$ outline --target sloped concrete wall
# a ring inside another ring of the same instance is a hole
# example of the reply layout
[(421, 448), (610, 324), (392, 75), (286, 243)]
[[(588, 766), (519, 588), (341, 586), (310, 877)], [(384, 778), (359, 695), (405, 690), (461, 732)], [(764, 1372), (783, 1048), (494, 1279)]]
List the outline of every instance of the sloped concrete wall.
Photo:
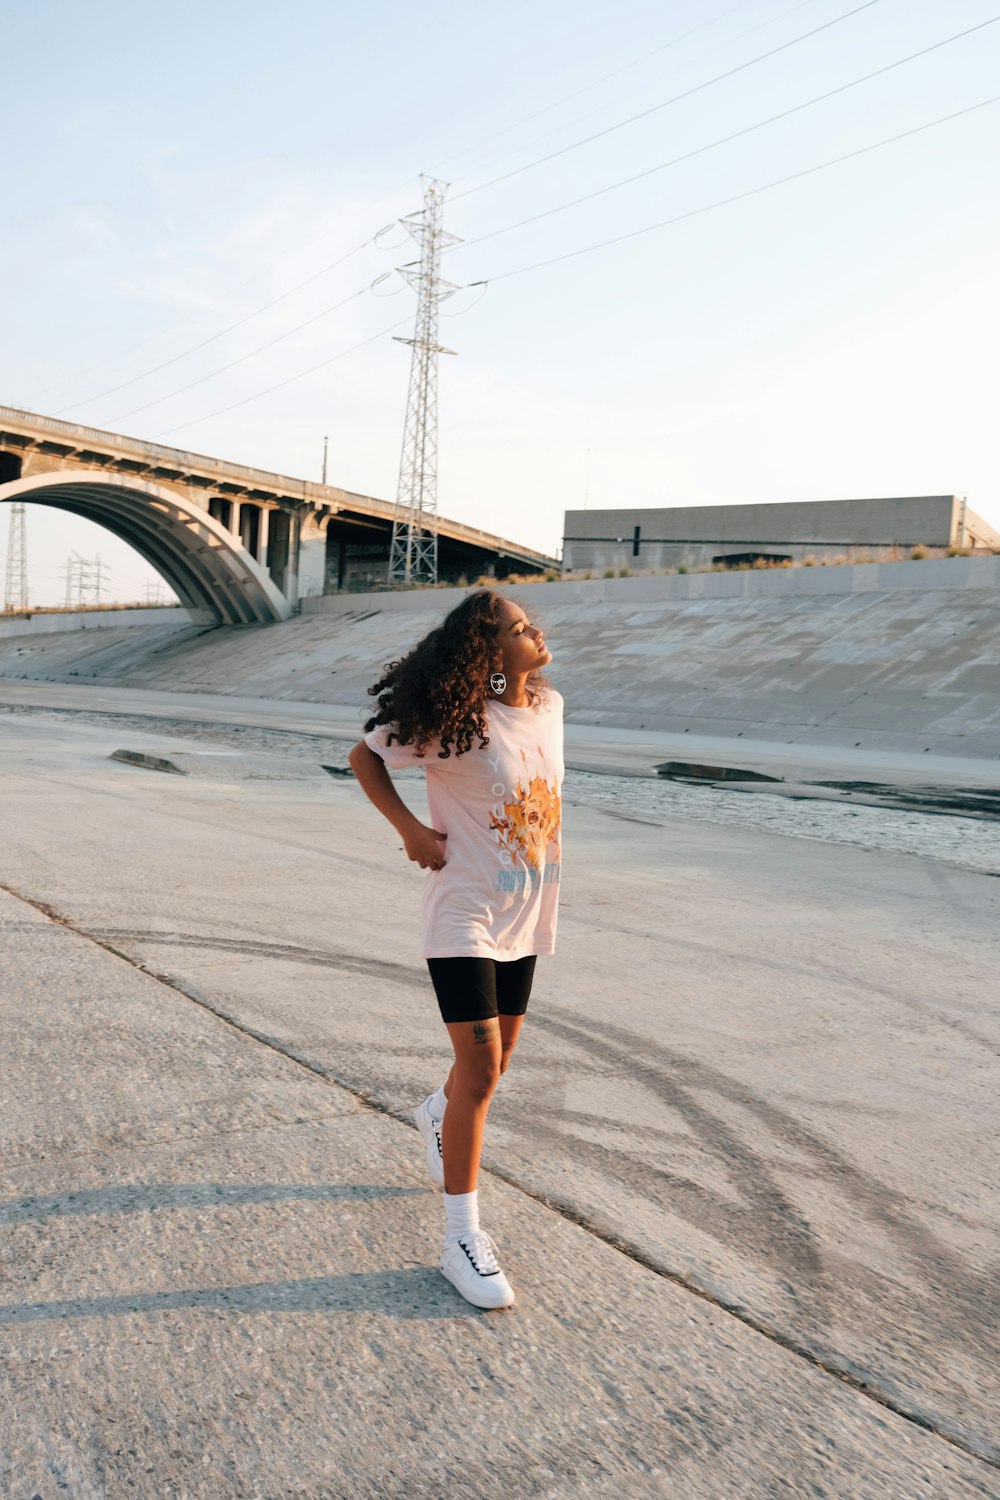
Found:
[[(566, 698), (568, 719), (580, 723), (808, 743), (1000, 756), (1000, 558), (931, 562), (526, 585), (501, 588), (543, 626), (554, 658), (546, 674)], [(0, 674), (345, 705), (361, 710), (375, 701), (366, 692), (389, 660), (402, 655), (469, 591), (451, 589), (347, 596), (310, 601), (300, 618), (280, 625), (226, 629), (157, 640), (144, 655), (132, 641), (110, 644), (96, 660), (78, 636), (50, 637), (28, 662), (11, 654), (13, 643), (0, 641)]]

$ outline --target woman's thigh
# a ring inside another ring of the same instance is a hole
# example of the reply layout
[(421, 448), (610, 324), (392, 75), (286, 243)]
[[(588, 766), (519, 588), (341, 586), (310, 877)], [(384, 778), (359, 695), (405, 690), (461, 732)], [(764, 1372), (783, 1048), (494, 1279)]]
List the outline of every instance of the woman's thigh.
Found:
[(519, 960), (497, 962), (491, 958), (470, 957), (426, 958), (442, 1017), (446, 1024), (487, 1020), (502, 1015), (523, 1015), (528, 1003), (537, 955), (528, 955)]
[(498, 1011), (500, 1015), (523, 1016), (526, 1012), (531, 991), (537, 955), (528, 955), (518, 960), (495, 963), (496, 975), (495, 979)]

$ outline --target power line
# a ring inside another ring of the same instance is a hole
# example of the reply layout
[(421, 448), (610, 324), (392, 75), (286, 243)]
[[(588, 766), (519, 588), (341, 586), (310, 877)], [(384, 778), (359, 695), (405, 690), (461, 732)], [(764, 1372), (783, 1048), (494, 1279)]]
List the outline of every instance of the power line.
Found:
[(269, 310), (355, 255), (368, 246), (375, 243), (379, 236), (392, 226), (387, 225), (345, 254), (327, 265), (310, 277), (201, 342), (142, 373), (81, 401), (77, 401), (52, 414), (57, 417), (80, 406), (89, 404), (150, 376), (197, 352), (244, 325), (262, 313)]
[(518, 152), (522, 152), (551, 138), (641, 93), (647, 93), (652, 88), (731, 47), (762, 30), (773, 26), (807, 6), (816, 4), (818, 0), (797, 0), (794, 4), (777, 14), (742, 31), (720, 43), (686, 60), (658, 77), (637, 88), (632, 88), (606, 101), (601, 105), (565, 121), (558, 127), (519, 145), (514, 151), (505, 151), (484, 165), (484, 170)]
[(590, 253), (684, 221), (775, 188), (868, 153), (966, 115), (999, 101), (1000, 95), (996, 95), (960, 110), (813, 166), (656, 223), (537, 262), (530, 265), (466, 284), (470, 286), (486, 285), (504, 280)]
[(800, 43), (879, 3), (881, 0), (864, 0), (863, 4), (774, 48), (628, 118), (613, 124), (589, 136), (495, 178), (455, 195), (453, 202), (503, 182), (589, 144), (696, 94)]
[[(145, 371), (141, 373), (93, 395), (89, 397), (74, 401), (63, 408), (57, 410), (54, 414), (58, 416), (70, 412), (74, 411), (78, 408), (92, 403), (125, 388), (165, 369), (196, 353), (234, 331), (253, 319), (272, 308), (312, 283), (365, 248), (369, 245), (376, 244), (381, 236), (386, 233), (390, 226), (386, 225), (359, 245), (358, 245), (334, 261), (329, 263), (313, 274), (299, 282), (294, 286), (267, 303), (253, 310), (230, 325), (198, 343), (165, 360)], [(609, 77), (613, 77), (644, 60), (646, 57), (655, 55), (669, 47), (676, 44), (680, 41), (712, 24), (716, 21), (724, 19), (728, 16), (743, 8), (750, 0), (741, 0), (741, 4), (736, 5), (710, 21), (702, 23), (700, 25), (685, 32), (645, 54), (644, 57), (637, 59), (630, 63), (597, 80), (593, 84), (586, 86), (589, 88), (597, 86)], [(121, 417), (113, 418), (112, 421), (119, 421), (145, 410), (154, 405), (159, 404), (159, 402), (154, 401), (133, 409)], [(257, 280), (267, 272), (261, 272), (241, 284), (241, 288), (248, 285)], [(391, 191), (391, 193), (384, 195), (380, 202), (385, 201), (385, 199), (392, 196), (399, 191), (399, 186)], [(190, 385), (180, 388), (176, 394), (202, 382), (200, 381), (190, 382)], [(141, 340), (139, 345), (129, 346), (133, 348), (140, 347), (151, 340), (147, 339), (142, 341)], [(577, 93), (567, 97), (576, 97), (580, 93), (588, 91), (584, 89), (576, 91)], [(867, 0), (868, 5), (878, 3), (878, 0)], [(101, 364), (108, 362), (102, 361), (96, 365), (89, 368), (99, 368)], [(181, 323), (173, 326), (181, 326), (189, 319), (183, 319)], [(474, 188), (467, 191), (472, 192), (479, 191), (481, 188)], [(528, 117), (529, 120), (538, 117), (537, 113), (535, 116)], [(549, 109), (556, 107), (556, 105), (546, 107)], [(326, 315), (322, 313), (316, 316), (320, 317)], [(266, 349), (270, 345), (266, 345), (261, 347)], [(528, 170), (526, 167), (517, 170)], [(233, 362), (235, 364), (242, 361), (238, 360)], [(205, 377), (205, 379), (214, 378), (211, 376)], [(491, 184), (483, 184), (482, 188)], [(517, 128), (512, 126), (505, 129)], [(231, 366), (226, 366), (221, 369), (229, 368)], [(170, 399), (164, 396), (163, 400)], [(303, 324), (298, 327), (308, 326)], [(151, 335), (150, 338), (155, 337), (155, 335)], [(540, 113), (548, 112), (543, 110)], [(519, 123), (526, 123), (524, 120)], [(458, 196), (465, 196), (464, 193)], [(214, 373), (221, 373), (221, 370)], [(833, 22), (826, 24), (836, 24)], [(505, 132), (500, 132), (497, 134), (502, 134)], [(492, 136), (490, 139), (497, 138)], [(748, 63), (743, 66), (749, 66)], [(824, 28), (816, 28), (820, 30)], [(400, 183), (400, 187), (404, 185)]]
[[(482, 287), (609, 247), (673, 225), (754, 196), (872, 152), (969, 114), (1000, 101), (1000, 95), (996, 95), (954, 112), (807, 168), (662, 221), (491, 277), (466, 283), (464, 289)], [(404, 319), (325, 360), (278, 383), (230, 405), (192, 421), (154, 434), (154, 438), (164, 437), (227, 413), (298, 381), (403, 327), (409, 320)]]
[[(164, 324), (141, 340), (78, 371), (74, 376), (68, 377), (68, 380), (78, 380), (110, 363), (122, 358), (151, 342), (165, 332), (170, 332), (178, 330), (194, 319), (202, 315), (204, 309), (197, 309), (179, 320)], [(261, 279), (266, 275), (270, 274), (303, 252), (300, 250), (273, 262), (230, 290), (231, 295), (237, 294)], [(403, 187), (408, 186), (411, 179), (407, 178), (406, 182), (398, 184), (394, 189), (382, 195), (372, 207), (377, 207), (401, 191)], [(390, 225), (386, 225), (372, 237), (371, 242), (375, 243)], [(68, 383), (66, 378), (48, 389), (58, 389)], [(316, 277), (312, 277), (290, 291), (298, 290)], [(351, 256), (370, 241), (366, 241), (360, 247), (356, 248), (347, 254)], [(332, 267), (328, 265), (315, 275), (320, 276)], [(78, 402), (73, 405), (82, 405), (88, 402)], [(106, 391), (101, 394), (109, 394), (112, 392)], [(67, 406), (66, 410), (73, 409)]]
[[(515, 129), (534, 120), (571, 100), (630, 69), (687, 38), (746, 7), (752, 0), (740, 0), (740, 3), (712, 18), (658, 46), (629, 63), (602, 76), (591, 83), (558, 101), (548, 105), (543, 109), (508, 126), (472, 146), (465, 148), (451, 157), (445, 158), (444, 162), (457, 159)], [(124, 357), (136, 350), (144, 347), (165, 332), (176, 331), (201, 315), (201, 310), (196, 310), (177, 321), (165, 324), (151, 334), (113, 355), (108, 356), (86, 367), (74, 376), (69, 377), (70, 380), (82, 379), (92, 372), (102, 368), (106, 365)], [(287, 262), (295, 256), (285, 256), (239, 284), (232, 292), (238, 293)], [(150, 375), (202, 347), (242, 324), (237, 323), (192, 349), (187, 351), (145, 373)], [(131, 382), (123, 382), (122, 385), (110, 388), (92, 397), (68, 405), (63, 411), (69, 411), (113, 393)], [(399, 193), (412, 180), (408, 177), (405, 182), (400, 183), (377, 200), (376, 207)], [(291, 295), (333, 267), (327, 266), (313, 276), (300, 283), (284, 296)], [(385, 227), (372, 237), (371, 243), (375, 243), (390, 225)], [(366, 240), (363, 245), (352, 250), (344, 259), (353, 254), (370, 242)], [(53, 389), (58, 389), (66, 384), (67, 380), (61, 380)], [(145, 377), (141, 375), (134, 377), (135, 381)], [(804, 0), (804, 3), (811, 3), (811, 0)], [(249, 316), (256, 316), (255, 312)], [(59, 411), (54, 415), (61, 415)], [(267, 306), (276, 305), (272, 303)]]
[(464, 243), (462, 248), (469, 248), (595, 199), (617, 189), (637, 182), (799, 112), (891, 71), (1000, 21), (999, 14), (985, 21), (812, 98), (641, 172), (514, 223), (502, 227)]
[(171, 392), (99, 424), (107, 430), (114, 424), (149, 409), (208, 381), (265, 351), (369, 292), (392, 273), (386, 272), (355, 292), (260, 346), (231, 361), (225, 365)]
[[(529, 124), (629, 70), (707, 28), (745, 8), (753, 0), (740, 0), (740, 3), (661, 44), (629, 62), (594, 80), (581, 88), (550, 103), (535, 113), (512, 124), (506, 125), (502, 129), (448, 157), (437, 165), (443, 166), (487, 145), (525, 124)], [(813, 0), (803, 0), (804, 4)]]
[[(391, 225), (381, 228), (376, 235), (371, 237), (353, 250), (323, 269), (264, 306), (252, 312), (242, 319), (190, 349), (179, 354), (139, 376), (134, 377), (130, 380), (123, 382), (107, 391), (99, 394), (103, 395), (110, 394), (159, 371), (198, 351), (229, 333), (242, 326), (260, 313), (268, 310), (307, 285), (318, 279), (319, 277), (343, 262), (368, 245), (376, 243), (379, 237), (385, 233)], [(296, 332), (325, 316), (329, 313), (344, 305), (354, 297), (361, 295), (379, 283), (385, 277), (381, 277), (367, 287), (338, 303), (300, 324), (266, 344), (253, 351), (232, 361), (218, 370), (189, 383), (162, 397), (146, 403), (108, 420), (108, 426), (150, 409), (156, 405), (160, 404), (201, 384), (232, 368), (259, 353), (265, 351), (284, 339), (291, 336)], [(719, 81), (745, 69), (751, 66), (756, 62), (761, 61), (781, 51), (785, 50), (798, 42), (806, 39), (855, 14), (860, 10), (863, 10), (879, 2), (879, 0), (865, 0), (865, 3), (855, 9), (816, 28), (775, 48), (768, 52), (746, 62), (714, 79), (701, 84), (672, 100), (665, 101), (639, 115), (632, 117), (632, 120), (636, 120), (665, 107), (681, 98), (687, 97), (688, 93), (694, 93), (706, 87), (711, 83)], [(664, 50), (665, 48), (703, 28), (711, 22), (706, 22), (670, 42), (664, 44), (647, 55), (652, 55), (656, 52)], [(522, 226), (518, 224), (491, 233), (468, 243), (473, 244), (480, 243), (484, 240)], [(620, 128), (624, 125), (632, 122), (631, 119), (610, 127), (587, 140), (597, 139), (599, 135), (603, 135)], [(83, 401), (74, 403), (71, 407), (64, 408), (63, 411), (73, 410), (78, 406), (88, 404), (100, 398), (98, 395)], [(553, 153), (553, 156), (561, 155), (570, 150), (575, 149), (577, 145), (587, 144), (587, 141), (582, 141), (564, 148), (559, 152)], [(469, 189), (466, 193), (457, 195), (463, 197), (494, 184), (486, 183), (477, 188)], [(516, 175), (521, 171), (528, 170), (530, 166), (540, 164), (536, 162), (520, 168), (515, 172), (505, 175), (510, 176)], [(741, 4), (724, 13), (722, 17), (715, 18), (721, 19), (737, 10), (742, 8)], [(541, 218), (553, 213), (561, 211), (561, 208), (556, 208), (536, 217)], [(626, 184), (612, 184), (609, 188), (600, 191), (604, 192), (609, 191), (614, 187)], [(675, 163), (667, 163), (651, 171), (662, 170), (664, 167)], [(522, 225), (535, 221), (532, 219), (522, 221)], [(576, 206), (572, 203), (561, 206), (564, 208)], [(506, 180), (506, 177), (495, 179), (497, 182)], [(574, 202), (587, 201), (584, 199), (579, 199)], [(700, 150), (712, 149), (709, 147), (704, 147)], [(720, 141), (712, 144), (721, 144), (725, 143)], [(759, 128), (759, 126), (754, 126), (747, 129)], [(549, 160), (553, 157), (548, 157), (541, 160)], [(804, 104), (796, 108), (805, 108)], [(733, 139), (737, 137), (733, 136), (725, 139)], [(686, 158), (677, 158), (678, 162)], [(626, 71), (624, 69), (620, 69), (616, 72)], [(625, 181), (639, 180), (636, 178)], [(775, 116), (774, 120), (782, 117)], [(58, 411), (55, 415), (62, 415)], [(770, 123), (766, 121), (759, 124)], [(845, 88), (852, 85), (844, 85)], [(794, 113), (793, 110), (786, 113)], [(641, 176), (649, 174), (637, 174)], [(587, 196), (599, 196), (597, 194)], [(456, 248), (454, 246), (444, 248)], [(695, 152), (690, 154), (699, 154)]]
[[(742, 9), (748, 4), (751, 0), (740, 0), (742, 2), (694, 28), (673, 38), (628, 64), (600, 77), (592, 83), (559, 101), (532, 115), (524, 118), (478, 143), (477, 147), (470, 147), (456, 155), (460, 156), (467, 154), (469, 150), (478, 149), (479, 147), (521, 125), (528, 123), (564, 103), (626, 71), (651, 57), (715, 23), (724, 19)], [(323, 268), (313, 276), (308, 278), (291, 289), (280, 298), (262, 308), (256, 310), (243, 319), (223, 330), (202, 343), (191, 348), (130, 380), (105, 390), (91, 397), (76, 401), (54, 414), (59, 415), (102, 398), (106, 395), (112, 394), (128, 385), (160, 370), (176, 362), (237, 328), (250, 318), (265, 310), (315, 280), (342, 261), (337, 261)], [(126, 356), (135, 350), (143, 347), (158, 337), (164, 332), (175, 331), (201, 315), (201, 310), (196, 310), (178, 321), (162, 325), (160, 329), (115, 354), (104, 358), (92, 364), (87, 366), (69, 379), (76, 380), (83, 378), (88, 374)], [(243, 290), (282, 265), (286, 264), (294, 256), (286, 256), (270, 265), (239, 284), (233, 290), (237, 293)], [(377, 200), (376, 207), (401, 191), (409, 182), (411, 178), (407, 178)], [(389, 226), (386, 226), (372, 237), (371, 241), (365, 241), (362, 245), (347, 253), (342, 259), (348, 258), (369, 243), (376, 243)], [(795, 10), (802, 8), (802, 4), (813, 3), (813, 0), (800, 0), (800, 3), (791, 8)], [(67, 383), (64, 379), (55, 387), (49, 389), (57, 389)], [(701, 56), (708, 56), (720, 49), (716, 48)], [(766, 26), (774, 22), (768, 21), (761, 24)], [(446, 161), (455, 159), (455, 156), (443, 159)], [(751, 28), (751, 32), (762, 28), (758, 27)], [(42, 397), (46, 396), (43, 391)]]
[(221, 409), (187, 423), (178, 425), (154, 434), (155, 439), (174, 433), (227, 413), (308, 376), (313, 373), (384, 337), (409, 323), (407, 317), (329, 358), (274, 385)]
[[(244, 325), (262, 313), (269, 310), (315, 281), (328, 272), (351, 258), (369, 245), (377, 243), (378, 239), (393, 225), (384, 225), (375, 235), (371, 236), (347, 253), (296, 285), (281, 295), (246, 315), (232, 324), (212, 335), (208, 338), (139, 374), (102, 391), (90, 397), (75, 401), (62, 408), (55, 411), (52, 415), (61, 416), (78, 408), (92, 403), (149, 377), (177, 363), (193, 354), (198, 352)], [(169, 395), (144, 404), (118, 416), (110, 419), (108, 424), (125, 420), (169, 399), (174, 395), (181, 394), (185, 391), (212, 378), (248, 358), (252, 357), (252, 353), (236, 360), (209, 375), (192, 382), (176, 390)], [(681, 34), (670, 41), (661, 45), (634, 62), (626, 65), (592, 84), (588, 88), (597, 86), (609, 77), (613, 77), (644, 60), (648, 57), (656, 54), (703, 29), (714, 22), (709, 20)], [(293, 334), (338, 307), (345, 303), (339, 303), (303, 323), (271, 342), (260, 347), (256, 352), (262, 352), (280, 340)], [(741, 0), (741, 3), (724, 12), (713, 20), (724, 19), (728, 16), (743, 8), (750, 0)], [(868, 5), (878, 3), (878, 0), (865, 0)], [(580, 90), (575, 94), (568, 97), (574, 97), (587, 90)], [(471, 192), (479, 191), (479, 188), (467, 190)], [(556, 107), (552, 104), (548, 109)], [(517, 128), (512, 126), (506, 129)], [(367, 286), (364, 290), (368, 290)]]

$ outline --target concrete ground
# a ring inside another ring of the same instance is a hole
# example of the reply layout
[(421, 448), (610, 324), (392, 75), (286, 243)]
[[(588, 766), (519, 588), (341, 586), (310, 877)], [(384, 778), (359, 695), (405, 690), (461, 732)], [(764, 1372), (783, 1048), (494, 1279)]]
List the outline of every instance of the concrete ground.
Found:
[[(200, 740), (13, 714), (0, 718), (4, 1157), (0, 1179), (0, 1495), (193, 1497), (824, 1496), (839, 1500), (1000, 1495), (996, 1365), (996, 982), (999, 888), (994, 877), (926, 859), (687, 822), (647, 825), (574, 803), (567, 778), (564, 875), (557, 956), (540, 959), (524, 1037), (491, 1110), (479, 1198), (519, 1300), (510, 1312), (481, 1313), (465, 1304), (434, 1268), (443, 1218), (408, 1111), (444, 1075), (449, 1050), (418, 945), (421, 874), (352, 780), (240, 780), (168, 776), (109, 760), (112, 749), (203, 752)], [(400, 792), (426, 818), (421, 780), (399, 779)]]

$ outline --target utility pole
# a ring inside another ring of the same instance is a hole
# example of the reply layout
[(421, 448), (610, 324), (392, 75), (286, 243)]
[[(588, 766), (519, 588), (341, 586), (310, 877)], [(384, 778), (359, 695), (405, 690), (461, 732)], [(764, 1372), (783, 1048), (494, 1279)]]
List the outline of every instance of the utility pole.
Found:
[(26, 517), (24, 502), (13, 501), (11, 505), (11, 510), (5, 580), (4, 601), (5, 611), (22, 611), (28, 609), (26, 538)]
[(387, 582), (393, 584), (437, 581), (437, 530), (433, 529), (437, 510), (437, 355), (454, 353), (437, 342), (438, 306), (460, 288), (440, 278), (440, 261), (443, 248), (462, 241), (443, 230), (444, 195), (448, 184), (423, 175), (424, 209), (399, 221), (421, 248), (420, 260), (398, 268), (401, 276), (419, 295), (413, 338), (396, 338), (412, 347), (409, 387)]
[(322, 473), (321, 483), (325, 486), (327, 482), (327, 466), (328, 444), (328, 437), (324, 435), (323, 450)]

